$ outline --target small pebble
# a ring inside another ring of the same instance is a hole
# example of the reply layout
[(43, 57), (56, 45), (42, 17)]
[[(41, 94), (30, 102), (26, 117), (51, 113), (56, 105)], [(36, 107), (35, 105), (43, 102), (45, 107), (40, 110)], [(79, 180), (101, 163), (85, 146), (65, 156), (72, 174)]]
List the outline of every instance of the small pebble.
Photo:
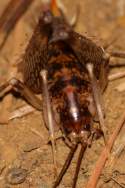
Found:
[(38, 188), (51, 188), (45, 184), (41, 184)]
[(12, 185), (15, 185), (20, 184), (24, 182), (27, 176), (27, 170), (26, 169), (16, 168), (11, 168), (13, 169), (9, 169), (6, 175), (5, 179), (7, 182), (8, 183)]
[(35, 140), (31, 141), (27, 143), (26, 142), (23, 148), (23, 151), (26, 152), (30, 152), (36, 149), (40, 148), (41, 144), (39, 140), (35, 142), (33, 141)]

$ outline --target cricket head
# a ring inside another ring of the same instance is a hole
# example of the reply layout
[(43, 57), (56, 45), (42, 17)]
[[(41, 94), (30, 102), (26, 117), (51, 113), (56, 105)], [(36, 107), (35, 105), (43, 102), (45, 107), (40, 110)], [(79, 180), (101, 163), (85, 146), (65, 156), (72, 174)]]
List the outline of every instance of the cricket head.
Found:
[(44, 10), (41, 18), (42, 22), (46, 25), (51, 24), (53, 20), (53, 16), (50, 10)]
[(52, 26), (52, 33), (50, 41), (50, 43), (61, 41), (67, 41), (70, 37), (71, 32), (72, 30), (71, 26), (67, 23), (65, 19), (60, 17), (56, 17), (53, 21)]

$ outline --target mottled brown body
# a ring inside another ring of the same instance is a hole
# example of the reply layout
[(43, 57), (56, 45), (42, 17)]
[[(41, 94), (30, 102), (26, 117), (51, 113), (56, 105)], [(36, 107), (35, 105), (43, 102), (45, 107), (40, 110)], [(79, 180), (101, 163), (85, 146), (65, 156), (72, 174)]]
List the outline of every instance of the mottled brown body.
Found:
[[(94, 73), (98, 81), (102, 83), (101, 87), (104, 88), (106, 84), (103, 79), (103, 78), (107, 79), (106, 75), (107, 73), (106, 69), (104, 69), (105, 65), (108, 65), (108, 63), (104, 57), (105, 54), (102, 48), (98, 46), (90, 40), (73, 31), (71, 27), (66, 22), (63, 17), (54, 17), (51, 12), (45, 11), (41, 17), (32, 38), (31, 39), (25, 53), (22, 63), (20, 67), (23, 75), (24, 83), (35, 93), (42, 93), (42, 80), (40, 75), (41, 69), (46, 69), (48, 73), (48, 78), (49, 90), (51, 98), (52, 107), (56, 117), (59, 113), (58, 124), (62, 123), (64, 132), (69, 134), (73, 132), (80, 134), (81, 131), (85, 129), (90, 131), (92, 123), (95, 113), (91, 109), (90, 98), (92, 98), (92, 90), (88, 73), (86, 68), (86, 64), (90, 62), (94, 65)], [(56, 32), (58, 33), (61, 31), (68, 32), (66, 33), (70, 36), (65, 40), (50, 41), (56, 36)], [(46, 24), (46, 16), (48, 20)]]
[[(64, 129), (67, 133), (74, 132), (80, 133), (80, 130), (84, 127), (79, 127), (83, 124), (85, 124), (85, 122), (81, 124), (80, 120), (81, 121), (84, 121), (82, 117), (83, 117), (84, 112), (87, 105), (87, 102), (84, 95), (89, 95), (90, 89), (89, 83), (87, 80), (87, 75), (85, 74), (81, 74), (80, 68), (81, 69), (83, 68), (75, 56), (73, 52), (70, 47), (65, 43), (61, 41), (54, 44), (54, 45), (50, 46), (50, 51), (48, 52), (49, 56), (48, 67), (47, 67), (49, 74), (49, 78), (51, 86), (50, 87), (50, 92), (52, 97), (52, 101), (53, 103), (57, 103), (57, 108), (60, 114), (60, 120), (63, 125)], [(72, 110), (76, 110), (73, 112), (76, 114), (73, 114)], [(89, 112), (87, 115), (90, 116)]]
[[(45, 6), (35, 30), (23, 56), (22, 60), (17, 69), (22, 73), (23, 79), (23, 83), (15, 78), (11, 79), (0, 87), (0, 93), (4, 94), (3, 90), (14, 89), (19, 92), (33, 106), (37, 109), (43, 112), (45, 123), (49, 130), (52, 146), (54, 166), (56, 168), (55, 151), (55, 139), (54, 134), (56, 125), (65, 134), (64, 141), (71, 149), (62, 169), (52, 187), (55, 188), (59, 185), (62, 178), (70, 164), (70, 163), (79, 144), (81, 147), (74, 176), (72, 188), (75, 188), (82, 159), (86, 148), (91, 145), (93, 138), (99, 136), (102, 131), (104, 123), (104, 118), (101, 103), (101, 96), (107, 84), (109, 57), (101, 47), (89, 39), (75, 32), (64, 16), (63, 12), (57, 6), (55, 0), (51, 0), (51, 9), (47, 4)], [(42, 101), (34, 95), (37, 94), (43, 94), (43, 99)], [(93, 125), (95, 119), (99, 121), (101, 127)], [(43, 108), (42, 109), (42, 103), (43, 101)]]

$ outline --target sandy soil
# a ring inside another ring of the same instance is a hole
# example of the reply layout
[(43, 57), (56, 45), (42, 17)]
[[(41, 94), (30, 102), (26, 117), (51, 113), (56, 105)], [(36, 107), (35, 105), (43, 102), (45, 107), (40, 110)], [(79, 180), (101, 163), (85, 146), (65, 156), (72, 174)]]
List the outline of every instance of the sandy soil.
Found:
[[(22, 118), (15, 119), (6, 124), (0, 124), (0, 188), (43, 188), (51, 187), (53, 180), (53, 168), (51, 148), (49, 144), (47, 144), (48, 140), (48, 132), (45, 127), (43, 122), (41, 113), (37, 111), (29, 115)], [(114, 37), (118, 38), (110, 48), (112, 50), (114, 49), (125, 50), (124, 43), (125, 45), (125, 5), (124, 0), (86, 0), (82, 1), (78, 0), (71, 1), (71, 0), (63, 1), (68, 11), (68, 17), (71, 18), (76, 10), (76, 5), (80, 3), (80, 13), (75, 31), (99, 41), (102, 45), (102, 46), (111, 41)], [(38, 17), (40, 10), (41, 1), (39, 0), (32, 4), (32, 5), (27, 12), (19, 22), (7, 40), (5, 45), (0, 54), (0, 83), (1, 83), (14, 75), (15, 69), (14, 65), (24, 51), (26, 45), (32, 34), (35, 21)], [(120, 92), (116, 90), (117, 86), (125, 81), (125, 77), (111, 82), (109, 84), (104, 95), (104, 100), (106, 115), (106, 124), (108, 131), (107, 135), (110, 136), (119, 119), (125, 108), (125, 91)], [(94, 142), (91, 148), (87, 149), (82, 163), (77, 185), (78, 188), (84, 188), (104, 145), (103, 138)], [(97, 187), (100, 188), (116, 188), (125, 187), (125, 152), (124, 149), (121, 155), (120, 155), (113, 168), (112, 177), (123, 185), (122, 186), (118, 185), (112, 178), (107, 175), (108, 173), (104, 170)], [(7, 115), (16, 109), (26, 104), (26, 102), (18, 96), (9, 94), (0, 102), (0, 108), (1, 118), (5, 120)], [(60, 171), (69, 150), (65, 145), (62, 140), (57, 140), (58, 172)], [(70, 188), (71, 186), (73, 176), (76, 163), (77, 154), (76, 154), (70, 167), (65, 175), (59, 188)], [(1, 14), (9, 0), (0, 1), (0, 12)], [(125, 69), (124, 67), (120, 67), (111, 69), (111, 72), (117, 72)], [(124, 62), (124, 60), (118, 59), (113, 59), (114, 62)], [(14, 175), (15, 172), (18, 175)]]

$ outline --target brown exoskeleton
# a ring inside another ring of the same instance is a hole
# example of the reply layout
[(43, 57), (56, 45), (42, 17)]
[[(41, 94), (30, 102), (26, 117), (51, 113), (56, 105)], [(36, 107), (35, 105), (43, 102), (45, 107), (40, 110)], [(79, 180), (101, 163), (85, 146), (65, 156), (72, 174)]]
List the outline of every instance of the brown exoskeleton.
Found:
[[(3, 96), (6, 91), (13, 89), (21, 93), (22, 96), (35, 108), (43, 112), (44, 119), (50, 133), (50, 139), (52, 143), (53, 156), (55, 168), (56, 168), (55, 149), (55, 136), (54, 138), (55, 129), (61, 129), (64, 136), (64, 141), (71, 149), (60, 173), (53, 185), (53, 188), (57, 187), (70, 164), (70, 163), (79, 144), (81, 148), (78, 159), (72, 187), (75, 188), (79, 170), (83, 155), (87, 147), (91, 145), (93, 139), (103, 135), (103, 131), (105, 132), (103, 107), (102, 106), (102, 94), (108, 82), (109, 55), (105, 52), (103, 48), (99, 46), (89, 39), (75, 32), (65, 17), (62, 10), (59, 9), (53, 0), (52, 3), (52, 10), (46, 5), (39, 20), (39, 22), (27, 47), (21, 63), (19, 65), (18, 69), (22, 74), (23, 78), (23, 82), (13, 78), (7, 82), (0, 86), (0, 96)], [(43, 101), (36, 97), (35, 94), (42, 94)], [(94, 125), (95, 120), (99, 120), (100, 127)]]

